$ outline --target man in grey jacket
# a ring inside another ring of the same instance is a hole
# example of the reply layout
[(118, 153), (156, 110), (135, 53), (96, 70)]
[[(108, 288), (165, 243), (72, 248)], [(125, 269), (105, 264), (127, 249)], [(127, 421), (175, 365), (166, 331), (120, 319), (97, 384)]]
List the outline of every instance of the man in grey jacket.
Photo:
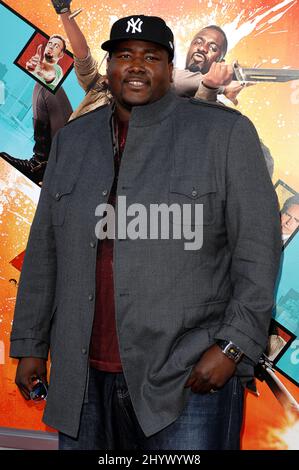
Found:
[[(239, 449), (243, 410), (243, 387), (252, 381), (254, 367), (266, 346), (273, 301), (273, 291), (279, 264), (281, 244), (278, 204), (261, 152), (258, 137), (252, 123), (238, 112), (199, 100), (178, 98), (171, 91), (173, 48), (173, 34), (161, 18), (134, 15), (118, 20), (112, 27), (110, 37), (101, 47), (109, 52), (107, 75), (113, 102), (75, 120), (59, 131), (54, 140), (36, 213), (32, 226), (22, 271), (11, 337), (11, 356), (20, 358), (15, 381), (27, 400), (37, 379), (46, 381), (48, 352), (51, 356), (51, 370), (44, 422), (59, 430), (60, 449)], [(195, 248), (191, 242), (199, 233), (202, 238)], [(151, 215), (158, 213), (161, 217), (152, 223)]]

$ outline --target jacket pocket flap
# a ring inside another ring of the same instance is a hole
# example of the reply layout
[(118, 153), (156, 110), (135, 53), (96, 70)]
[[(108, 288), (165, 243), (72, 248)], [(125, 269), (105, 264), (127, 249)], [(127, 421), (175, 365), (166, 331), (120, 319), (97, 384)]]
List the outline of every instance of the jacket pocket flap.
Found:
[(65, 195), (70, 194), (73, 190), (75, 183), (74, 181), (56, 181), (48, 190), (50, 195), (57, 201), (58, 201)]
[(170, 178), (170, 192), (175, 193), (182, 194), (192, 199), (195, 199), (203, 195), (216, 192), (216, 183), (214, 178), (202, 178), (194, 177), (194, 175), (172, 175)]

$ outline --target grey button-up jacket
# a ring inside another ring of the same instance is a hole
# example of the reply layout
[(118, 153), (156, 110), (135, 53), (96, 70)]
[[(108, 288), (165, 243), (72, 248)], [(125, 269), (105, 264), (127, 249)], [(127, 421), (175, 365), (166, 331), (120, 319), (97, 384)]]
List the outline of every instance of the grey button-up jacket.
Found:
[[(183, 409), (190, 391), (183, 386), (203, 351), (213, 344), (216, 338), (233, 340), (247, 355), (238, 368), (238, 374), (249, 380), (253, 365), (265, 348), (273, 300), (273, 289), (278, 269), (281, 248), (279, 215), (276, 197), (265, 165), (256, 131), (249, 120), (237, 112), (193, 99), (178, 98), (170, 92), (153, 104), (133, 108), (118, 180), (117, 196), (126, 196), (126, 206), (136, 203), (143, 204), (148, 210), (150, 204), (191, 204), (192, 223), (203, 227), (203, 247), (198, 250), (184, 250), (185, 239), (114, 239), (114, 278), (117, 330), (123, 367), (134, 409), (143, 431), (149, 436), (173, 422)], [(107, 202), (114, 175), (114, 168), (110, 126), (111, 107), (105, 106), (75, 120), (59, 131), (53, 143), (39, 202), (31, 230), (21, 276), (11, 337), (11, 357), (47, 357), (50, 348), (51, 360), (50, 387), (43, 421), (70, 436), (77, 436), (81, 409), (88, 394), (88, 353), (94, 315), (96, 258), (97, 241), (95, 227), (100, 218), (95, 215), (97, 205)], [(195, 204), (203, 204), (203, 220), (199, 222), (194, 216)], [(183, 219), (179, 228), (184, 229), (186, 223)]]

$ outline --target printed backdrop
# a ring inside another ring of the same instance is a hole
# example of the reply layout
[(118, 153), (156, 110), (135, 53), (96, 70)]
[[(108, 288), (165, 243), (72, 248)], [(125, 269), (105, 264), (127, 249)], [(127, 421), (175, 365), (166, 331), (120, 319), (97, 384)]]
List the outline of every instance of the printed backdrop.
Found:
[[(150, 14), (162, 16), (173, 30), (176, 38), (176, 52), (175, 63), (177, 67), (184, 68), (186, 53), (194, 34), (206, 25), (216, 24), (225, 29), (230, 46), (225, 60), (229, 63), (236, 59), (244, 67), (284, 68), (299, 69), (299, 5), (297, 0), (226, 0), (184, 0), (169, 3), (165, 0), (127, 0), (122, 3), (117, 1), (73, 0), (73, 9), (83, 6), (84, 10), (77, 19), (85, 35), (94, 56), (101, 62), (104, 54), (99, 45), (108, 37), (111, 24), (120, 17), (138, 13)], [(0, 158), (0, 289), (0, 426), (27, 429), (49, 430), (41, 421), (43, 405), (24, 402), (14, 384), (16, 361), (9, 359), (9, 337), (20, 271), (30, 227), (39, 195), (39, 188)], [(48, 36), (57, 33), (63, 34), (63, 28), (49, 1), (20, 0), (8, 0), (0, 4), (0, 150), (21, 158), (32, 157), (33, 138), (32, 115), (32, 93), (35, 80), (13, 63), (36, 30)], [(274, 159), (273, 183), (277, 189), (281, 204), (285, 202), (284, 190), (289, 195), (297, 194), (299, 186), (299, 80), (285, 83), (263, 83), (244, 89), (239, 96), (238, 109), (253, 121), (263, 141), (269, 148)], [(298, 272), (299, 236), (296, 230), (291, 239), (285, 244), (281, 275), (276, 294), (277, 309), (273, 313), (282, 329), (288, 332), (289, 341), (277, 360), (275, 375), (281, 388), (285, 387), (294, 402), (299, 400), (299, 280)], [(298, 415), (286, 413), (265, 382), (258, 382), (259, 397), (248, 393), (246, 403), (246, 414), (243, 435), (243, 449), (299, 449), (298, 439), (299, 425)], [(84, 96), (72, 70), (62, 85), (75, 109)], [(104, 63), (101, 70), (105, 71)]]

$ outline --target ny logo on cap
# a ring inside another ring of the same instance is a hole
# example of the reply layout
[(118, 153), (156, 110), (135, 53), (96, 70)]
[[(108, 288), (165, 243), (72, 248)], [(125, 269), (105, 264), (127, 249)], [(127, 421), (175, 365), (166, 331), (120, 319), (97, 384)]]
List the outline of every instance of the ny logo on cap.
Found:
[(141, 27), (143, 23), (143, 21), (139, 18), (136, 19), (136, 21), (134, 21), (134, 18), (131, 18), (127, 23), (127, 27), (126, 32), (129, 32), (131, 28), (132, 35), (133, 33), (134, 35), (136, 31), (140, 33), (142, 32)]

